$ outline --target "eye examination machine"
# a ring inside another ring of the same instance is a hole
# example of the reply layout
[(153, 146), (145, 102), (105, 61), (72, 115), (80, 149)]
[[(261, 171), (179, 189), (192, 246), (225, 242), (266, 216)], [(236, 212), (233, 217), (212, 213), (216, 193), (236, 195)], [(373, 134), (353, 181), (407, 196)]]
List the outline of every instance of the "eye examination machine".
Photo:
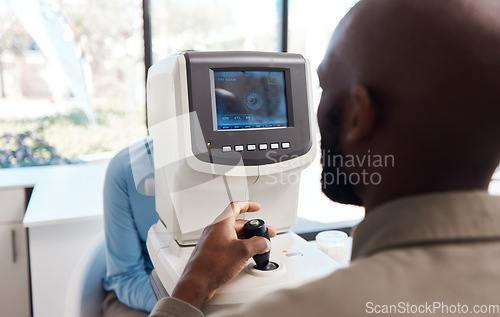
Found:
[(255, 219), (247, 223), (248, 227), (258, 227), (265, 223), (275, 227), (278, 233), (271, 241), (272, 245), (269, 260), (262, 265), (259, 259), (250, 259), (244, 270), (233, 280), (219, 289), (205, 307), (207, 311), (247, 302), (281, 288), (292, 287), (325, 276), (337, 268), (337, 264), (315, 247), (290, 231), (296, 223), (301, 171), (314, 160), (316, 152), (315, 130), (311, 105), (310, 74), (307, 60), (299, 54), (256, 52), (199, 52), (191, 51), (168, 57), (149, 68), (147, 84), (148, 119), (149, 133), (153, 140), (154, 152), (154, 186), (150, 184), (149, 192), (154, 192), (160, 221), (151, 227), (148, 235), (147, 246), (157, 274), (167, 292), (172, 292), (204, 228), (220, 218), (230, 202), (249, 200), (259, 202), (262, 207), (259, 212), (239, 215), (241, 219)]

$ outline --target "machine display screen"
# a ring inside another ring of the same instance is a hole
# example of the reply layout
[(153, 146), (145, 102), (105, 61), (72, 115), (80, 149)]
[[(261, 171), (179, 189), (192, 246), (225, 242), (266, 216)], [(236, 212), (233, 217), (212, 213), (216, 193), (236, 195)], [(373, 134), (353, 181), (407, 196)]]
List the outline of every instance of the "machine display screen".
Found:
[(216, 118), (217, 122), (216, 129), (221, 130), (272, 128), (288, 127), (288, 123), (287, 102), (285, 84), (285, 71), (214, 71), (215, 95)]

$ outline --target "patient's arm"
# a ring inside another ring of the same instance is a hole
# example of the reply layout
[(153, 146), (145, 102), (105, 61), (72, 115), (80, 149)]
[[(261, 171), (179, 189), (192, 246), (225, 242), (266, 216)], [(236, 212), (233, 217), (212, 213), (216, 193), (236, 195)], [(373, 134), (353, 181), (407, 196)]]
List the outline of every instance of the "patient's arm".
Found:
[[(107, 254), (106, 258), (107, 266), (107, 271), (104, 285), (107, 290), (114, 290), (119, 300), (126, 305), (135, 309), (150, 312), (153, 308), (156, 302), (149, 280), (149, 272), (145, 264), (148, 255), (144, 254), (138, 226), (144, 226), (140, 221), (145, 222), (148, 217), (149, 213), (154, 213), (154, 201), (150, 202), (147, 197), (138, 195), (135, 190), (127, 151), (121, 151), (109, 164), (104, 187), (104, 213), (106, 244)], [(135, 219), (132, 210), (131, 199), (142, 200), (136, 203), (143, 206), (144, 219)]]

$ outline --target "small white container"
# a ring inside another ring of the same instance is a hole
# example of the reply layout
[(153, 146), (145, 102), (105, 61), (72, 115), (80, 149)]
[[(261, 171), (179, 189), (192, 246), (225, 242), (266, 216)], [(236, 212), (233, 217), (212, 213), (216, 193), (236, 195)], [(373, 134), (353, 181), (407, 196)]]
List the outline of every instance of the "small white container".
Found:
[(348, 264), (350, 256), (349, 253), (348, 236), (345, 232), (336, 230), (330, 230), (321, 232), (316, 235), (316, 244), (319, 249), (339, 264), (343, 266)]

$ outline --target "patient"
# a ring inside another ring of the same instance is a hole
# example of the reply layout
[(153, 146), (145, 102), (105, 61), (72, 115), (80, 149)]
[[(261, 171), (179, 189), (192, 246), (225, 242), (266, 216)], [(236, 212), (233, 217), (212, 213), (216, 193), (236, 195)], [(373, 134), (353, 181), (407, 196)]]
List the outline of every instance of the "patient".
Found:
[(153, 172), (150, 158), (152, 146), (152, 142), (149, 138), (140, 141), (121, 151), (111, 160), (106, 175), (104, 187), (104, 217), (106, 244), (106, 276), (104, 282), (104, 287), (108, 292), (102, 306), (103, 310), (103, 316), (147, 316), (157, 302), (151, 287), (149, 277), (153, 267), (145, 245), (149, 228), (159, 219), (155, 209), (155, 198), (144, 196), (144, 192), (136, 189), (142, 184), (139, 179)]
[[(362, 0), (346, 15), (333, 35), (327, 54), (318, 71), (323, 92), (318, 114), (324, 155), (354, 155), (361, 159), (369, 155), (394, 155), (394, 165), (374, 164), (370, 166), (323, 166), (323, 190), (333, 201), (366, 206), (366, 216), (354, 233), (352, 260), (350, 267), (336, 271), (331, 275), (298, 288), (275, 292), (259, 301), (222, 314), (226, 316), (363, 316), (371, 314), (393, 316), (472, 316), (500, 314), (500, 197), (488, 195), (487, 189), (493, 172), (500, 162), (500, 67), (500, 0)], [(255, 202), (236, 202), (227, 209), (233, 215), (211, 226), (204, 233), (171, 297), (159, 301), (151, 316), (203, 316), (199, 310), (221, 285), (231, 280), (253, 254), (265, 252), (269, 247), (264, 238), (249, 240), (237, 239), (235, 221), (239, 213), (256, 211), (261, 207)], [(331, 183), (332, 176), (340, 176), (339, 171), (350, 174), (381, 175), (374, 182), (351, 184), (348, 176)]]

